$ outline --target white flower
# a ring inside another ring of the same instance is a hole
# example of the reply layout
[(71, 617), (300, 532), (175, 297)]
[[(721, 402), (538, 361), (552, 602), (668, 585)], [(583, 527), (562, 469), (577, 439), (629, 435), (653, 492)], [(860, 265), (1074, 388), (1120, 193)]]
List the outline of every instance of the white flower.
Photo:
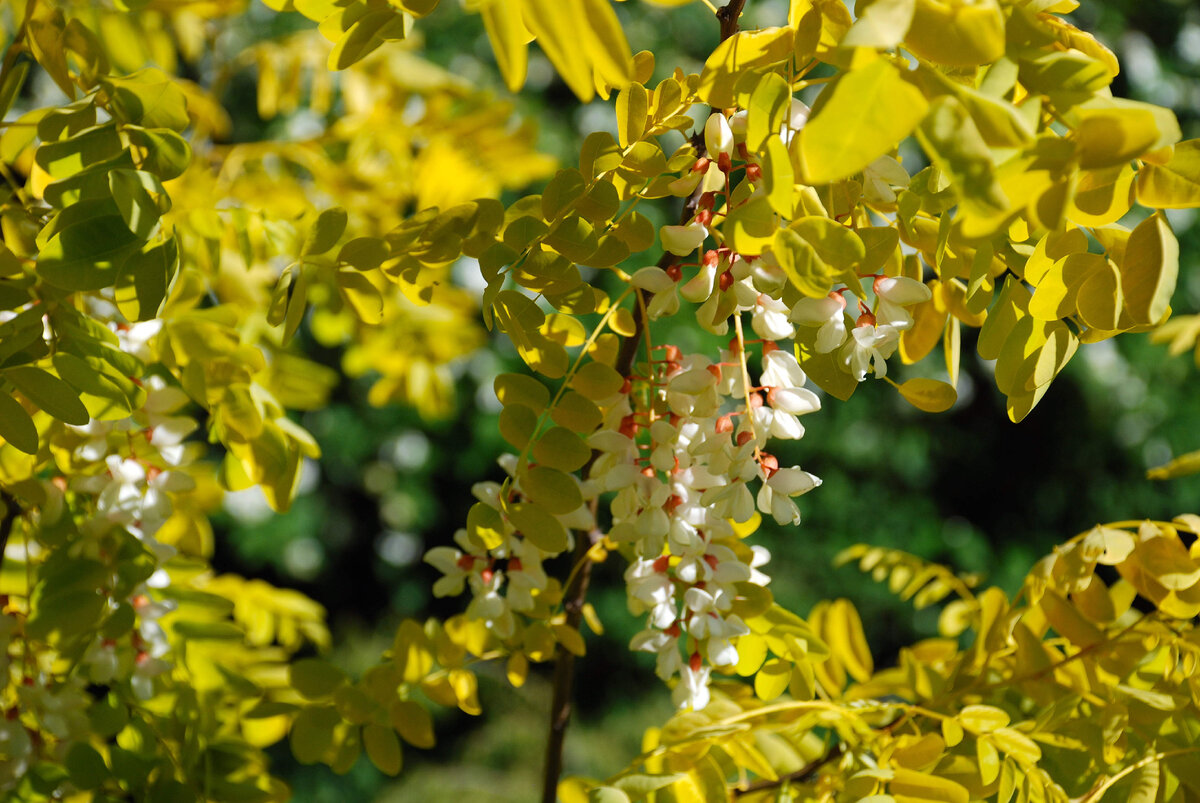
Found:
[[(637, 651), (652, 652), (656, 654), (656, 674), (663, 680), (667, 680), (674, 676), (683, 666), (678, 644), (678, 638), (661, 629), (648, 628), (635, 635), (629, 645), (630, 650)], [(673, 632), (678, 632), (677, 627)]]
[(711, 699), (708, 685), (711, 672), (711, 667), (703, 666), (694, 668), (690, 665), (682, 665), (681, 670), (681, 678), (672, 692), (672, 701), (680, 708), (689, 708), (697, 711), (706, 707)]
[(707, 157), (716, 162), (720, 156), (731, 156), (735, 143), (735, 137), (728, 121), (721, 112), (713, 112), (706, 122), (704, 132)]
[(793, 307), (789, 316), (791, 321), (807, 326), (819, 326), (815, 346), (817, 353), (828, 353), (834, 351), (845, 342), (847, 334), (844, 311), (846, 302), (841, 295), (836, 293), (821, 299), (802, 298)]
[(759, 294), (756, 299), (751, 321), (752, 329), (763, 339), (772, 341), (785, 339), (793, 337), (795, 331), (788, 319), (789, 309), (780, 301), (764, 294)]
[(907, 307), (929, 300), (932, 294), (928, 286), (911, 278), (885, 276), (876, 279), (872, 286), (878, 300), (877, 308), (874, 313), (878, 323), (891, 326), (898, 330), (908, 329), (913, 323), (913, 318)]
[(795, 133), (804, 127), (810, 115), (810, 108), (798, 99), (792, 97), (787, 121), (781, 130), (780, 135), (785, 145), (790, 145)]
[(678, 256), (686, 256), (697, 250), (708, 236), (708, 229), (696, 220), (686, 225), (679, 225), (663, 226), (660, 230), (661, 241), (665, 250)]
[(877, 378), (883, 378), (887, 371), (886, 361), (895, 351), (899, 342), (899, 331), (891, 325), (866, 323), (855, 327), (842, 349), (840, 354), (843, 364), (849, 368), (850, 372), (859, 381), (863, 381), (867, 373), (873, 370)]
[(160, 318), (129, 325), (112, 325), (117, 335), (121, 351), (128, 353), (145, 363), (153, 362), (154, 356), (150, 348), (150, 341), (162, 330), (163, 322)]

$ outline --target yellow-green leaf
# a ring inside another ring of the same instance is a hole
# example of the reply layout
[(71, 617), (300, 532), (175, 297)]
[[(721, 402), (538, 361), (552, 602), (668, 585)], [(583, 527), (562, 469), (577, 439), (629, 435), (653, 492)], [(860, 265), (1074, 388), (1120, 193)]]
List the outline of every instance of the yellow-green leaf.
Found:
[(566, 549), (568, 544), (566, 528), (551, 513), (535, 503), (515, 503), (508, 506), (506, 513), (513, 526), (532, 543), (544, 552), (556, 554)]
[(538, 465), (527, 470), (522, 478), (522, 487), (527, 497), (533, 502), (547, 511), (557, 515), (563, 515), (573, 512), (582, 504), (582, 496), (578, 484), (574, 478), (562, 471), (546, 466)]
[(374, 723), (369, 723), (363, 727), (362, 735), (363, 745), (369, 759), (383, 773), (393, 776), (398, 775), (402, 767), (402, 749), (395, 733), (391, 728)]
[(17, 449), (27, 454), (34, 455), (38, 452), (38, 434), (31, 418), (23, 406), (12, 397), (8, 392), (0, 391), (0, 437)]
[(20, 392), (46, 412), (66, 423), (77, 426), (85, 426), (90, 419), (87, 409), (80, 400), (79, 395), (68, 383), (42, 369), (31, 366), (19, 366), (3, 371), (3, 377), (12, 383)]
[(824, 91), (829, 94), (810, 120), (798, 135), (801, 176), (809, 184), (824, 184), (859, 173), (878, 157), (892, 150), (915, 129), (925, 115), (928, 103), (921, 91), (904, 79), (899, 70), (886, 59), (878, 59), (863, 67), (846, 73)]
[(416, 747), (428, 749), (433, 747), (436, 741), (433, 729), (432, 719), (428, 711), (418, 703), (410, 700), (396, 700), (389, 706), (389, 717), (392, 726), (406, 742)]
[(507, 373), (498, 375), (493, 382), (494, 391), (498, 400), (505, 406), (516, 404), (522, 405), (536, 413), (541, 412), (549, 402), (550, 396), (549, 390), (535, 378), (522, 374)]

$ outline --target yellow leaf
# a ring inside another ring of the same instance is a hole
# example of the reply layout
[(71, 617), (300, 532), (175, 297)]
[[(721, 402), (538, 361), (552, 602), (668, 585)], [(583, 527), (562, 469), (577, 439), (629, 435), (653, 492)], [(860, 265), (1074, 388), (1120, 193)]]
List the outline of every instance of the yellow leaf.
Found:
[(824, 90), (818, 110), (797, 136), (801, 177), (809, 184), (825, 184), (857, 174), (880, 156), (889, 152), (914, 130), (925, 114), (928, 104), (923, 94), (903, 77), (897, 68), (885, 59), (879, 59), (862, 68), (848, 72)]
[(762, 667), (767, 655), (767, 647), (766, 642), (761, 636), (751, 633), (740, 637), (736, 644), (739, 658), (736, 667), (736, 671), (739, 676), (748, 677), (755, 674)]
[(859, 682), (867, 682), (873, 672), (873, 660), (863, 632), (862, 623), (857, 611), (848, 599), (836, 599), (826, 611), (823, 634), (835, 658), (839, 660), (851, 676)]
[(1104, 640), (1104, 634), (1096, 625), (1086, 619), (1078, 609), (1072, 605), (1057, 592), (1047, 588), (1039, 604), (1050, 625), (1060, 634), (1080, 648), (1085, 648)]
[(1079, 288), (1077, 303), (1079, 316), (1087, 326), (1098, 330), (1111, 331), (1117, 328), (1123, 301), (1120, 278), (1115, 266), (1106, 259), (1103, 266), (1088, 275)]
[(791, 99), (791, 90), (787, 82), (777, 73), (769, 73), (758, 82), (751, 94), (747, 110), (746, 147), (753, 152), (759, 152), (769, 138), (773, 140), (787, 118)]
[(1005, 18), (997, 0), (969, 3), (959, 0), (917, 0), (914, 16), (904, 43), (912, 52), (927, 60), (951, 66), (974, 66), (995, 61), (1005, 53)]
[(794, 30), (787, 27), (776, 27), (750, 31), (742, 31), (723, 41), (706, 60), (697, 90), (699, 97), (714, 108), (725, 108), (735, 105), (734, 86), (739, 78), (748, 71), (759, 69), (784, 61), (792, 56)]
[(917, 801), (941, 801), (945, 803), (968, 803), (970, 796), (966, 788), (955, 782), (944, 778), (933, 776), (902, 768), (896, 768), (889, 784), (889, 790), (898, 803), (917, 803)]
[(577, 3), (564, 3), (559, 0), (522, 0), (524, 7), (523, 19), (527, 29), (534, 34), (546, 55), (564, 81), (580, 100), (585, 103), (591, 100), (595, 92), (591, 65), (586, 46), (580, 47), (580, 33), (586, 30), (587, 23), (583, 8)]
[(762, 666), (755, 676), (754, 687), (756, 695), (763, 701), (769, 701), (778, 697), (786, 690), (791, 679), (792, 667), (788, 662), (778, 658), (773, 658)]
[(1041, 751), (1037, 744), (1025, 734), (1010, 727), (1001, 727), (988, 735), (997, 748), (1026, 767), (1034, 766), (1041, 759)]
[(961, 710), (958, 716), (958, 721), (969, 731), (974, 734), (986, 734), (1006, 726), (1010, 721), (1009, 715), (1001, 709), (992, 706), (982, 705), (968, 705)]
[(900, 43), (908, 32), (914, 16), (916, 0), (876, 0), (864, 8), (862, 12), (841, 41), (843, 47), (866, 47), (890, 49)]
[(942, 412), (951, 408), (957, 400), (957, 392), (952, 385), (936, 380), (925, 378), (912, 378), (900, 385), (898, 389), (902, 396), (913, 406), (926, 412), (935, 413)]
[(1179, 268), (1179, 250), (1178, 243), (1162, 213), (1151, 216), (1138, 225), (1129, 236), (1123, 259), (1120, 263), (1121, 287), (1125, 296), (1126, 309), (1135, 324), (1151, 324), (1159, 322), (1166, 315), (1176, 284)]
[(614, 88), (623, 89), (632, 79), (633, 58), (622, 27), (609, 0), (580, 0), (582, 15), (577, 33), (581, 35), (593, 66), (601, 79)]
[(1200, 451), (1192, 451), (1174, 458), (1165, 465), (1148, 470), (1146, 475), (1148, 479), (1157, 480), (1165, 480), (1200, 473)]
[(1177, 120), (1170, 110), (1147, 103), (1114, 98), (1098, 98), (1076, 108), (1075, 113), (1076, 120), (1075, 135), (1081, 169), (1093, 169), (1124, 164), (1145, 153), (1177, 142), (1181, 135)]
[(1074, 195), (1068, 201), (1067, 216), (1073, 222), (1082, 226), (1096, 227), (1105, 226), (1119, 220), (1132, 207), (1134, 170), (1127, 162), (1107, 168), (1081, 172)]
[(1068, 255), (1054, 264), (1039, 281), (1035, 292), (1029, 303), (1029, 314), (1041, 321), (1058, 320), (1075, 314), (1079, 289), (1092, 274), (1105, 269), (1108, 261), (1100, 254), (1079, 253)]
[(522, 0), (493, 0), (481, 8), (480, 12), (500, 70), (509, 91), (516, 93), (525, 84), (528, 60), (527, 45), (531, 38), (522, 21)]
[(1191, 208), (1200, 207), (1200, 138), (1176, 143), (1168, 160), (1163, 164), (1144, 163), (1138, 172), (1137, 197), (1139, 203), (1152, 208)]
[(619, 142), (623, 148), (639, 140), (644, 132), (647, 125), (649, 100), (645, 87), (637, 83), (632, 83), (618, 93), (615, 104)]
[(758, 255), (771, 245), (778, 227), (772, 207), (765, 197), (755, 195), (746, 203), (738, 207), (731, 212), (725, 223), (725, 232), (730, 247), (744, 255)]

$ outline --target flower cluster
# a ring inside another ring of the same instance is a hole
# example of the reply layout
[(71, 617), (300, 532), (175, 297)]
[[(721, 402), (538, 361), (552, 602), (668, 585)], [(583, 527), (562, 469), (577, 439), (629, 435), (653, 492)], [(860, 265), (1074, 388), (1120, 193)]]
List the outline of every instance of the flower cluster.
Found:
[[(702, 327), (717, 334), (726, 334), (730, 317), (737, 310), (753, 311), (753, 328), (761, 337), (776, 340), (794, 337), (796, 326), (815, 331), (815, 352), (822, 354), (837, 352), (839, 366), (862, 382), (869, 372), (882, 379), (887, 373), (886, 362), (898, 348), (900, 333), (914, 324), (909, 308), (932, 297), (928, 287), (912, 278), (869, 274), (858, 279), (874, 279), (868, 292), (857, 282), (836, 289), (824, 298), (803, 297), (788, 304), (783, 300), (788, 278), (769, 246), (759, 255), (742, 255), (725, 246), (704, 249), (717, 220), (731, 212), (738, 194), (732, 188), (732, 174), (740, 169), (757, 193), (762, 184), (762, 169), (745, 147), (746, 113), (741, 110), (728, 119), (723, 113), (713, 113), (705, 124), (705, 154), (696, 161), (691, 173), (672, 184), (671, 191), (681, 194), (697, 193), (697, 210), (689, 223), (661, 227), (662, 248), (679, 258), (702, 252), (694, 274), (686, 280), (679, 265), (668, 269), (646, 268), (633, 275), (634, 284), (652, 296), (647, 309), (651, 319), (676, 312), (680, 297), (701, 306), (696, 317)], [(866, 197), (876, 203), (895, 203), (895, 189), (908, 186), (909, 176), (900, 164), (889, 157), (879, 157), (864, 173)], [(808, 107), (793, 99), (790, 115), (777, 135), (786, 146), (808, 118)], [(857, 315), (850, 316), (846, 295), (857, 295)]]
[(800, 515), (793, 498), (817, 486), (820, 480), (797, 467), (780, 467), (777, 459), (764, 450), (770, 437), (799, 438), (804, 430), (796, 417), (820, 409), (817, 397), (804, 387), (805, 377), (794, 357), (765, 340), (761, 386), (749, 388), (740, 340), (735, 339), (718, 364), (701, 355), (683, 355), (677, 347), (667, 346), (652, 372), (608, 411), (604, 426), (588, 440), (598, 454), (588, 478), (598, 492), (612, 492), (610, 540), (630, 551), (632, 559), (625, 576), (632, 611), (647, 614), (646, 628), (631, 641), (631, 649), (656, 653), (658, 674), (666, 681), (679, 674), (673, 697), (678, 705), (702, 709), (708, 700), (708, 680), (713, 667), (729, 667), (737, 663), (736, 638), (751, 631), (733, 609), (739, 582), (767, 583), (769, 579), (756, 569), (769, 557), (763, 548), (750, 549), (740, 542), (738, 525), (750, 521), (758, 510), (785, 524), (799, 521)]

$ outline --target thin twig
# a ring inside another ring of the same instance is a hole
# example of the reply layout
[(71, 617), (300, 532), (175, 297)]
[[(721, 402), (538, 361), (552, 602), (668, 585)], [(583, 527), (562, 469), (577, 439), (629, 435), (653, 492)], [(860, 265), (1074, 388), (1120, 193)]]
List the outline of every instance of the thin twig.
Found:
[(840, 758), (844, 751), (844, 746), (839, 743), (826, 754), (798, 770), (773, 780), (765, 779), (742, 786), (737, 787), (731, 790), (734, 798), (755, 792), (780, 787), (787, 783), (794, 781), (803, 783), (808, 781), (823, 766)]

